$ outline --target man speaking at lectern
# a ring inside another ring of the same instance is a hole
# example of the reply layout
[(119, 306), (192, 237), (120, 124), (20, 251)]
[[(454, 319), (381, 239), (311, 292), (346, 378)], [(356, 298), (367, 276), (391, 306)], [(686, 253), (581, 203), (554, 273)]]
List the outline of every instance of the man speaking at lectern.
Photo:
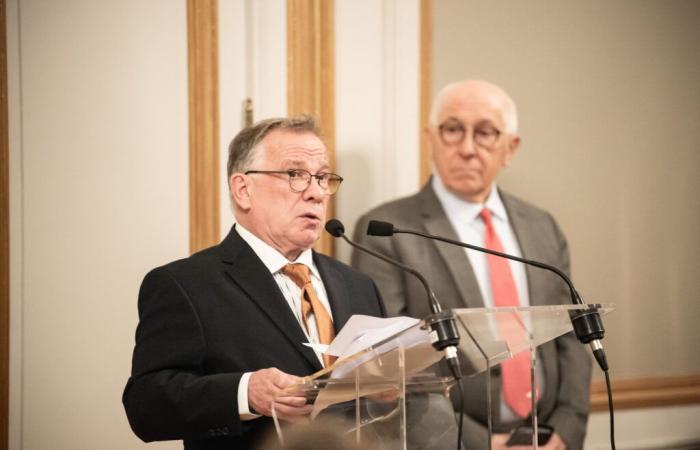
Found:
[[(304, 343), (329, 343), (353, 313), (384, 317), (384, 308), (372, 280), (346, 265), (311, 250), (324, 227), (329, 197), (336, 192), (343, 178), (331, 172), (326, 149), (312, 118), (267, 119), (239, 132), (229, 147), (228, 176), (230, 195), (237, 223), (220, 244), (151, 271), (144, 279), (139, 296), (139, 317), (131, 376), (122, 397), (132, 430), (145, 441), (182, 439), (186, 450), (252, 449), (271, 428), (271, 402), (281, 390), (332, 363), (327, 356), (317, 353)], [(276, 411), (280, 419), (291, 422), (305, 419), (311, 410), (303, 396), (283, 396)]]
[[(425, 136), (429, 143), (435, 168), (433, 176), (417, 194), (382, 205), (362, 216), (355, 229), (356, 240), (421, 272), (428, 280), (444, 308), (570, 304), (567, 285), (553, 273), (515, 262), (416, 236), (403, 234), (390, 237), (374, 237), (365, 235), (369, 219), (390, 222), (397, 227), (442, 236), (547, 263), (569, 273), (569, 257), (566, 239), (550, 214), (497, 188), (495, 181), (500, 171), (510, 163), (519, 146), (515, 103), (500, 87), (485, 81), (467, 80), (449, 85), (442, 89), (434, 100)], [(539, 347), (538, 415), (540, 422), (554, 427), (554, 433), (543, 449), (578, 450), (582, 448), (588, 413), (591, 362), (584, 346), (570, 333)], [(527, 421), (531, 411), (528, 353), (524, 352), (492, 371), (494, 431), (493, 449), (505, 448), (508, 432)], [(389, 315), (406, 315), (422, 318), (430, 313), (424, 292), (412, 277), (406, 277), (393, 267), (359, 252), (353, 252), (353, 265), (371, 276), (379, 287)], [(465, 378), (465, 449), (488, 449), (486, 393), (486, 374)]]

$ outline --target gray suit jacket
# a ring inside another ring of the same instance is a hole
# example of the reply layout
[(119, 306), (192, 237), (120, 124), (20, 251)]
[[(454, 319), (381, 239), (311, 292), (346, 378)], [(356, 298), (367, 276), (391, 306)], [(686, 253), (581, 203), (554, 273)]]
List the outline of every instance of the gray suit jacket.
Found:
[[(444, 308), (484, 307), (482, 296), (468, 258), (463, 248), (415, 236), (402, 234), (390, 238), (367, 236), (366, 231), (368, 220), (381, 220), (393, 223), (398, 228), (411, 229), (459, 240), (431, 186), (430, 181), (418, 194), (381, 205), (360, 218), (355, 229), (355, 240), (420, 271), (427, 279)], [(538, 404), (538, 416), (542, 422), (552, 425), (565, 442), (569, 450), (582, 449), (589, 407), (589, 388), (591, 372), (591, 359), (573, 334), (570, 333), (539, 347), (539, 354), (545, 376), (545, 391)], [(550, 214), (509, 194), (499, 191), (524, 257), (550, 264), (568, 273), (569, 269), (568, 245), (560, 229)], [(378, 286), (389, 316), (404, 315), (422, 318), (430, 313), (424, 290), (415, 278), (371, 256), (355, 251), (352, 257), (352, 265), (371, 276)], [(487, 449), (486, 374), (465, 378), (465, 421), (464, 440), (467, 449)], [(568, 290), (564, 282), (554, 274), (534, 267), (526, 266), (531, 305), (571, 304)], [(493, 405), (500, 403), (500, 372), (497, 368), (492, 371)], [(497, 405), (494, 409), (494, 432), (505, 432), (519, 424), (500, 422)]]

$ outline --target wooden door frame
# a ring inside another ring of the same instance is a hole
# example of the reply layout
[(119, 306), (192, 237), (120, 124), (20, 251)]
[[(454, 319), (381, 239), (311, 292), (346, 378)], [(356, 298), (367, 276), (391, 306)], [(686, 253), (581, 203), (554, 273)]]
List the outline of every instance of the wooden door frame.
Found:
[[(327, 148), (330, 165), (335, 169), (335, 46), (334, 19), (335, 9), (333, 0), (287, 0), (287, 111), (290, 116), (302, 114), (308, 114), (318, 119), (323, 132), (323, 140)], [(317, 251), (332, 256), (334, 255), (334, 239), (328, 234), (322, 231), (320, 240), (314, 245)], [(335, 216), (335, 195), (328, 200), (327, 219)]]
[(190, 252), (192, 253), (218, 243), (220, 239), (220, 219), (219, 197), (220, 193), (219, 152), (219, 101), (218, 48), (218, 0), (187, 0), (188, 75), (189, 159), (189, 198)]
[(10, 298), (9, 285), (10, 270), (9, 237), (9, 137), (7, 67), (7, 54), (6, 5), (5, 0), (0, 0), (0, 344), (0, 450), (8, 449), (9, 397), (9, 330), (10, 326), (9, 307)]

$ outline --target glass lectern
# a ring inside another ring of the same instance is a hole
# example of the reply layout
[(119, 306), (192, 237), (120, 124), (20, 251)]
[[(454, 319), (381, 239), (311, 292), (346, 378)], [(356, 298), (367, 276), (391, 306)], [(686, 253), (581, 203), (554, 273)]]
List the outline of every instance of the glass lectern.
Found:
[[(443, 366), (444, 352), (435, 351), (431, 342), (430, 324), (434, 317), (429, 316), (415, 325), (349, 356), (338, 359), (332, 366), (305, 378), (300, 387), (313, 407), (312, 419), (328, 415), (343, 418), (342, 433), (352, 433), (361, 448), (374, 448), (390, 450), (456, 448), (457, 429), (448, 392), (456, 381)], [(491, 368), (522, 351), (530, 352), (532, 387), (536, 385), (536, 347), (572, 330), (570, 315), (588, 309), (596, 309), (601, 315), (611, 311), (613, 306), (596, 304), (493, 308), (468, 308), (451, 310), (460, 334), (459, 355), (463, 376), (467, 377)], [(274, 404), (273, 414), (279, 438), (284, 441), (284, 425), (274, 417)], [(487, 393), (489, 413), (491, 417), (490, 388)], [(533, 417), (536, 417), (536, 405), (533, 400)], [(536, 418), (532, 426), (537, 430)]]

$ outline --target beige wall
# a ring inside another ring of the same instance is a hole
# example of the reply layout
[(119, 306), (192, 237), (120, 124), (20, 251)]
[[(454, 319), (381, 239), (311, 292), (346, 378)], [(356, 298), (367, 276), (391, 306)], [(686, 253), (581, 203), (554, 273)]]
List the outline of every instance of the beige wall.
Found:
[(575, 281), (586, 302), (616, 302), (617, 310), (606, 318), (608, 356), (614, 377), (700, 373), (700, 327), (696, 326), (700, 311), (697, 294), (700, 290), (700, 210), (697, 198), (700, 179), (700, 3), (684, 1), (515, 1), (493, 1), (435, 0), (434, 5), (434, 90), (450, 81), (466, 77), (486, 78), (506, 87), (518, 104), (523, 142), (520, 153), (502, 177), (502, 186), (550, 210), (558, 218), (570, 242)]
[[(185, 2), (124, 0), (118, 2), (17, 0), (8, 2), (15, 59), (10, 61), (13, 95), (11, 128), (19, 137), (11, 145), (13, 198), (18, 199), (11, 213), (21, 228), (11, 235), (13, 282), (12, 310), (11, 449), (35, 450), (118, 449), (146, 448), (130, 431), (119, 399), (128, 375), (136, 321), (136, 300), (139, 283), (148, 269), (188, 253), (187, 90), (187, 43)], [(182, 448), (173, 442), (147, 447), (152, 448)]]
[[(419, 2), (415, 0), (335, 0), (336, 124), (336, 138), (337, 170), (345, 179), (336, 197), (336, 215), (345, 225), (347, 235), (352, 237), (356, 220), (371, 207), (392, 198), (411, 194), (419, 188), (418, 172), (419, 82)], [(336, 257), (345, 262), (350, 261), (351, 247), (338, 239), (336, 243)]]

